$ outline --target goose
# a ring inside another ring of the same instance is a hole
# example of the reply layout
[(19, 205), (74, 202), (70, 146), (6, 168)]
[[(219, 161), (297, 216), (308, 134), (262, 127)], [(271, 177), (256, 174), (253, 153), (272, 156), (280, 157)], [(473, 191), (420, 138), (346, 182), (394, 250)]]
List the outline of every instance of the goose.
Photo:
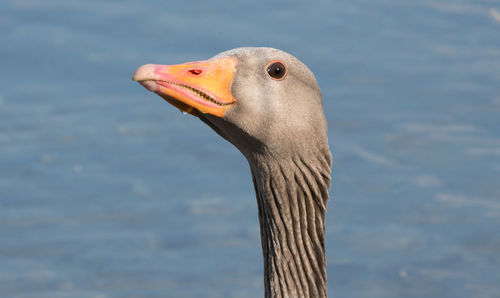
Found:
[(278, 49), (263, 47), (244, 47), (223, 52), (207, 60), (171, 65), (148, 64), (138, 67), (132, 78), (150, 91), (155, 93), (182, 111), (194, 115), (209, 126), (218, 134), (235, 146), (246, 157), (250, 168), (257, 201), (264, 266), (264, 283), (265, 297), (327, 297), (325, 230), (325, 220), (331, 175), (332, 159), (327, 137), (327, 124), (323, 109), (322, 96), (314, 75), (305, 65), (292, 55)]

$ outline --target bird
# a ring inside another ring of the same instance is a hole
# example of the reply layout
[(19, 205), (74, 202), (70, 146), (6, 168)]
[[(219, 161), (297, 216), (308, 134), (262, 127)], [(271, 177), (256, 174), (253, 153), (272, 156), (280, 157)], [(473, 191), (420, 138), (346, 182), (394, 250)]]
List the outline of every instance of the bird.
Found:
[(226, 51), (206, 60), (173, 65), (144, 64), (136, 70), (132, 78), (150, 91), (155, 93), (177, 108), (198, 118), (238, 149), (248, 161), (257, 201), (264, 269), (264, 297), (327, 297), (325, 230), (325, 217), (331, 179), (332, 158), (327, 135), (327, 124), (324, 112), (322, 95), (316, 79), (311, 70), (291, 54), (274, 48), (264, 47), (243, 47)]

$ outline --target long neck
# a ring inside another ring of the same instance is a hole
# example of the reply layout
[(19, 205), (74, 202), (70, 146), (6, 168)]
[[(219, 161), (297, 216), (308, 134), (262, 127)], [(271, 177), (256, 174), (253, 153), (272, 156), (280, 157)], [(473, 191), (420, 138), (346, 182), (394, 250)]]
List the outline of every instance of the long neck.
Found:
[(327, 297), (326, 280), (326, 255), (324, 238), (325, 216), (330, 178), (331, 157), (328, 149), (323, 155), (309, 155), (303, 156), (297, 155), (287, 158), (274, 158), (269, 155), (257, 155), (252, 158), (251, 167), (258, 205), (264, 263), (265, 285), (265, 297)]

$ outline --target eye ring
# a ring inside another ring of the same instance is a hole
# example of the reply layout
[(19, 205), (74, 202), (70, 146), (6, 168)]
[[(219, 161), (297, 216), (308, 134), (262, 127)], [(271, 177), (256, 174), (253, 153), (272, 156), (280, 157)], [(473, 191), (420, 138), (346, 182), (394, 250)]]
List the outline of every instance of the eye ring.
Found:
[(287, 72), (284, 63), (278, 60), (273, 60), (266, 65), (265, 69), (269, 76), (274, 80), (283, 80), (285, 77)]

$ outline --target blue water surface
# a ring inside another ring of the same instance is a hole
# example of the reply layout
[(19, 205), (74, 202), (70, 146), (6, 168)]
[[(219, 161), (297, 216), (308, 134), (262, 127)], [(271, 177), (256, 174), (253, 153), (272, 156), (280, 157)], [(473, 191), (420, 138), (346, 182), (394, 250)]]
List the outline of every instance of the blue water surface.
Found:
[(500, 25), (490, 7), (500, 11), (499, 0), (405, 0), (273, 1), (144, 1), (2, 0), (0, 10), (0, 297), (259, 297), (263, 295), (262, 261), (256, 204), (247, 163), (238, 151), (195, 117), (186, 116), (130, 79), (135, 68), (146, 63), (172, 64), (205, 59), (227, 49), (243, 46), (271, 46), (291, 52), (315, 72), (323, 93), (335, 168), (326, 226), (329, 294), (337, 298), (368, 297), (500, 297)]

